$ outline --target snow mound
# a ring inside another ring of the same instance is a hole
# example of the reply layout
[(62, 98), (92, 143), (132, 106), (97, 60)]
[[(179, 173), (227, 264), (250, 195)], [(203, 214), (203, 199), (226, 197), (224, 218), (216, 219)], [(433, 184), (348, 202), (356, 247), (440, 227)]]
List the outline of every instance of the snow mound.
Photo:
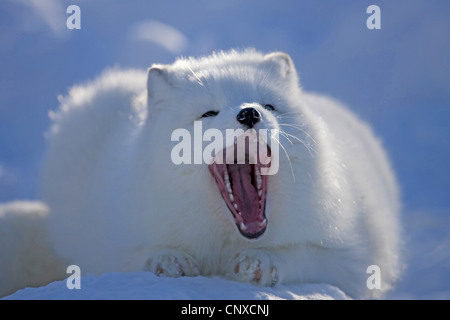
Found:
[(217, 277), (190, 277), (174, 278), (158, 277), (148, 272), (131, 272), (129, 273), (110, 273), (98, 276), (92, 275), (81, 276), (81, 289), (67, 289), (66, 280), (52, 282), (44, 287), (23, 289), (3, 299), (37, 299), (50, 300), (54, 299), (69, 300), (85, 299), (89, 300), (100, 299), (110, 300), (114, 299), (129, 300), (147, 299), (152, 300), (268, 300), (291, 299), (307, 300), (332, 299), (340, 300), (349, 299), (342, 291), (335, 287), (325, 284), (278, 285), (273, 287), (260, 287), (248, 284), (232, 281)]

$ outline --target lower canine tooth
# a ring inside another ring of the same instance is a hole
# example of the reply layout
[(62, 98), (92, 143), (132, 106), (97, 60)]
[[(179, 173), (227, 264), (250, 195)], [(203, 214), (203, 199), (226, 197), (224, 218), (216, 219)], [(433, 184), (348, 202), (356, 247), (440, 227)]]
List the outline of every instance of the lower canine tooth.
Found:
[(243, 222), (240, 224), (241, 229), (245, 231), (247, 228)]
[(267, 220), (265, 219), (261, 222), (259, 222), (259, 226), (261, 226), (261, 227), (265, 225)]

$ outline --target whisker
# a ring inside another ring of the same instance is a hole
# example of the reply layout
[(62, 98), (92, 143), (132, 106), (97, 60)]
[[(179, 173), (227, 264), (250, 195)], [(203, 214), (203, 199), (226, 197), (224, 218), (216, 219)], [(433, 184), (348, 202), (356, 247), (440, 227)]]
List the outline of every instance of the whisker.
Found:
[(302, 144), (308, 151), (311, 157), (313, 158), (314, 156), (312, 151), (311, 146), (307, 145), (305, 141), (294, 135), (288, 133), (284, 131), (280, 131), (280, 133), (284, 135), (287, 140), (293, 144), (291, 140), (287, 137), (290, 137), (296, 140)]
[(262, 77), (260, 81), (259, 82), (259, 87), (262, 88), (264, 87), (264, 84), (269, 77), (269, 76), (272, 72), (274, 68), (274, 65), (271, 65), (270, 67), (265, 73)]
[(288, 160), (290, 167), (294, 183), (296, 181), (294, 172), (291, 160), (288, 154), (286, 149), (285, 148), (279, 140), (273, 136), (271, 137), (276, 140), (276, 142), (280, 145), (284, 152)]
[(293, 145), (295, 144), (291, 141), (286, 133), (282, 131), (279, 131), (279, 133), (283, 135), (291, 144), (292, 145)]
[(316, 144), (317, 143), (313, 137), (312, 138), (311, 134), (306, 131), (302, 129), (300, 125), (291, 124), (287, 124), (283, 123), (285, 124), (278, 124), (281, 126), (285, 126), (294, 128), (303, 133), (309, 138)]
[(304, 126), (297, 124), (281, 123), (278, 124), (281, 126), (291, 127), (299, 130), (303, 130), (302, 127)]
[(190, 71), (194, 76), (196, 79), (196, 81), (199, 85), (204, 86), (204, 84), (202, 80), (200, 78), (194, 71), (188, 63), (187, 62), (187, 66)]
[(278, 117), (282, 117), (286, 115), (294, 114), (299, 115), (297, 114), (301, 114), (301, 112), (295, 111), (289, 111), (291, 112), (286, 112), (278, 115)]

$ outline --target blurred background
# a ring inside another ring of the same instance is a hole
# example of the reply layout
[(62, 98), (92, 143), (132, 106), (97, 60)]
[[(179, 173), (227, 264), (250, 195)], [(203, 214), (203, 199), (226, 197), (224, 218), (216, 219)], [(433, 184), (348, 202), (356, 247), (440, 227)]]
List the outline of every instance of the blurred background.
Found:
[[(217, 50), (253, 47), (263, 52), (282, 51), (290, 54), (299, 72), (302, 86), (306, 90), (330, 95), (347, 105), (374, 128), (388, 152), (402, 189), (407, 263), (408, 269), (391, 298), (412, 299), (450, 299), (450, 17), (450, 0), (347, 1), (305, 0), (256, 1), (166, 0), (159, 1), (113, 0), (79, 1), (35, 0), (0, 0), (0, 202), (22, 199), (38, 199), (39, 172), (46, 146), (44, 134), (50, 124), (49, 111), (58, 109), (58, 95), (64, 95), (71, 86), (95, 78), (107, 67), (136, 68), (145, 69), (153, 63), (171, 63), (176, 57), (205, 55)], [(381, 12), (381, 30), (369, 30), (366, 25), (368, 5), (379, 5)], [(72, 15), (65, 10), (73, 4), (81, 8), (81, 29), (68, 30), (66, 20)]]

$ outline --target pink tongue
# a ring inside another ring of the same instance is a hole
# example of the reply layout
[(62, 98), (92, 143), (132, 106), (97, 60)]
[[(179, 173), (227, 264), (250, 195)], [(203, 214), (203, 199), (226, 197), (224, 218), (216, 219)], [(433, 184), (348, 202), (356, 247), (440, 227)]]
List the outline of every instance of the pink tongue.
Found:
[(239, 213), (240, 211), (245, 222), (253, 222), (257, 220), (259, 216), (259, 198), (256, 187), (252, 183), (253, 175), (253, 165), (247, 164), (228, 164), (227, 167), (231, 182), (234, 198), (235, 196), (235, 201), (238, 206)]

